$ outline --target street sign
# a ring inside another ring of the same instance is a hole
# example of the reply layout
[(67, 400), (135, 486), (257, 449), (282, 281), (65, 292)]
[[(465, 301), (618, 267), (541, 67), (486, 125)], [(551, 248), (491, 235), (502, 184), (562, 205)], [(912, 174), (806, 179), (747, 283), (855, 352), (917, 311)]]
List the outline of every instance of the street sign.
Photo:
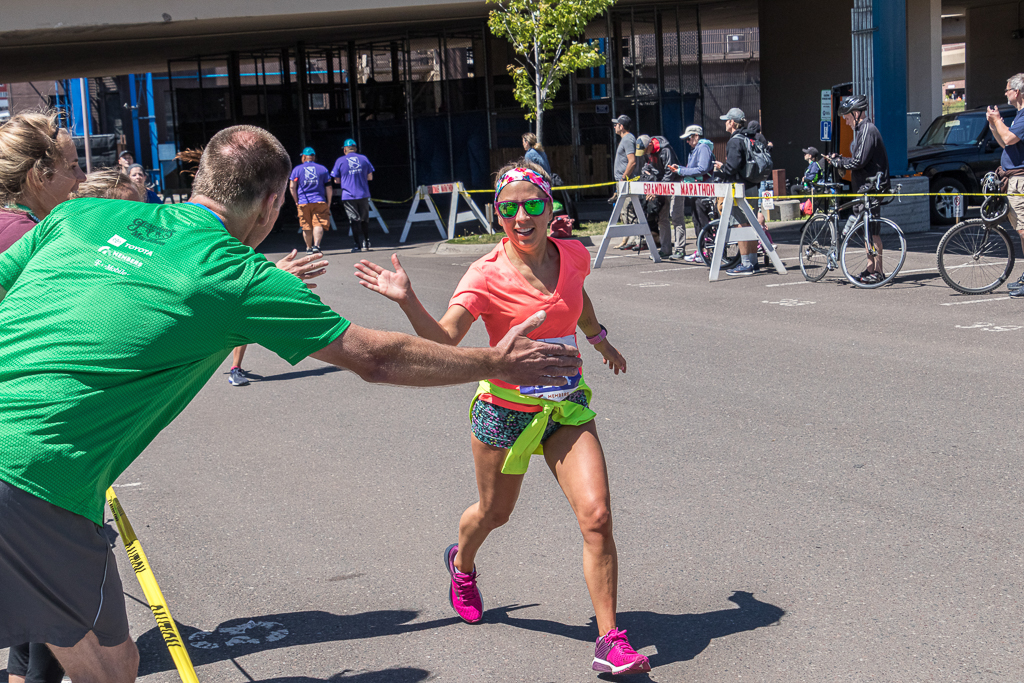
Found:
[(761, 194), (762, 200), (762, 207), (767, 210), (773, 210), (775, 207), (773, 195), (773, 190), (766, 190)]
[(820, 122), (820, 141), (832, 141), (832, 122), (824, 120)]
[(821, 113), (820, 117), (821, 121), (831, 121), (833, 116), (832, 111), (832, 90), (821, 90), (821, 107), (820, 111)]
[(963, 216), (963, 194), (956, 194), (952, 196), (953, 212), (954, 218), (958, 219)]

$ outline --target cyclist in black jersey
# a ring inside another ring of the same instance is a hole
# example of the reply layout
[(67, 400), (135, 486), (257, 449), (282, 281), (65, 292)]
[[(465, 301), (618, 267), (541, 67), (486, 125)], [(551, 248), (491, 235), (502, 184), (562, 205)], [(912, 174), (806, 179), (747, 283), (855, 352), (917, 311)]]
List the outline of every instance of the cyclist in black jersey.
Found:
[[(859, 193), (872, 192), (873, 180), (877, 174), (882, 173), (879, 189), (887, 192), (890, 187), (889, 165), (885, 146), (879, 131), (867, 116), (868, 100), (865, 95), (851, 95), (841, 100), (838, 110), (845, 123), (853, 129), (854, 134), (849, 157), (832, 154), (828, 160), (838, 168), (850, 170), (853, 190)], [(868, 255), (868, 267), (858, 278), (869, 285), (885, 279), (882, 264), (882, 241), (879, 234), (880, 224), (870, 223), (872, 242), (877, 250), (877, 255)], [(861, 206), (855, 206), (853, 215), (848, 219), (844, 233), (853, 227), (860, 218)], [(879, 217), (880, 207), (875, 205), (871, 211), (872, 216)]]

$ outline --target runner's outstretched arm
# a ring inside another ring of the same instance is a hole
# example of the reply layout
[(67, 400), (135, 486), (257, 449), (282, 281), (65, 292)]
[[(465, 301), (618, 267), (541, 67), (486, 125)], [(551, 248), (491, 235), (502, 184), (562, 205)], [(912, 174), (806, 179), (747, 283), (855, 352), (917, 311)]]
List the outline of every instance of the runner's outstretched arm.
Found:
[[(583, 289), (583, 307), (578, 323), (579, 329), (588, 337), (598, 336), (602, 329), (595, 312), (593, 304), (585, 289)], [(607, 337), (593, 346), (601, 354), (604, 362), (617, 375), (620, 371), (626, 373), (627, 364), (620, 352), (610, 343)]]
[(355, 372), (365, 381), (413, 386), (435, 386), (459, 384), (490, 378), (497, 378), (515, 385), (561, 385), (566, 383), (565, 375), (572, 376), (581, 363), (574, 349), (560, 345), (541, 343), (528, 339), (525, 335), (543, 322), (546, 314), (539, 312), (523, 323), (512, 328), (496, 347), (460, 349), (395, 332), (379, 331), (352, 325), (336, 340), (310, 356)]
[(408, 275), (399, 262), (397, 254), (392, 254), (391, 259), (396, 270), (390, 271), (365, 259), (356, 264), (357, 273), (361, 285), (399, 304), (418, 336), (443, 344), (457, 346), (467, 333), (474, 321), (473, 317), (463, 306), (451, 306), (439, 322), (425, 308), (415, 295)]

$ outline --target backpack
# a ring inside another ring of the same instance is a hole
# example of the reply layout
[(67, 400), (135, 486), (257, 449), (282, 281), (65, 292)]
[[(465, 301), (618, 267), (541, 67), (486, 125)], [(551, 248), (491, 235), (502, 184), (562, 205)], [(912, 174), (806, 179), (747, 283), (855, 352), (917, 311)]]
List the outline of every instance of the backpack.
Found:
[(769, 149), (757, 140), (738, 132), (743, 140), (746, 160), (741, 174), (744, 181), (755, 184), (770, 179), (773, 163)]

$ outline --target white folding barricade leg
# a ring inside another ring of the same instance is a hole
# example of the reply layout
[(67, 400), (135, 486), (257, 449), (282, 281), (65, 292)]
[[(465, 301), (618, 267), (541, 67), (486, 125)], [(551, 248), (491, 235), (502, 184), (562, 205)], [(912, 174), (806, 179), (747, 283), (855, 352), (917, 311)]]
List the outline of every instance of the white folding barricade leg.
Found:
[[(442, 239), (446, 239), (446, 234), (443, 224), (431, 198), (431, 188), (428, 186), (418, 186), (400, 239), (400, 243), (405, 243), (407, 239), (410, 229), (413, 223), (430, 221), (434, 223)], [(420, 202), (424, 202), (427, 208), (427, 212), (417, 212)]]
[(371, 198), (369, 201), (369, 208), (368, 219), (376, 219), (385, 234), (390, 234), (387, 226), (381, 215), (375, 205)]
[[(743, 185), (734, 183), (725, 195), (722, 214), (719, 223), (709, 277), (709, 281), (716, 281), (719, 277), (722, 259), (728, 244), (735, 241), (754, 240), (759, 241), (779, 274), (785, 274), (786, 270), (771, 241), (765, 233), (748, 203), (745, 196)], [(730, 226), (733, 205), (738, 207), (743, 215), (750, 224), (746, 226)]]
[[(619, 237), (632, 236), (640, 236), (645, 238), (647, 243), (650, 257), (655, 263), (661, 263), (661, 258), (656, 247), (639, 198), (645, 196), (642, 192), (644, 183), (631, 183), (620, 180), (617, 184), (618, 196), (594, 261), (593, 269), (600, 268), (612, 240)], [(635, 224), (619, 223), (622, 214), (626, 207), (627, 203), (631, 204), (638, 220)], [(670, 185), (660, 183), (657, 185)]]
[[(467, 192), (461, 182), (452, 183), (450, 210), (448, 220), (448, 240), (455, 238), (455, 228), (458, 223), (473, 221), (479, 222), (488, 233), (493, 233), (490, 223), (486, 218)], [(471, 210), (461, 212), (457, 211), (460, 195), (469, 206)], [(437, 187), (447, 187), (445, 186), (433, 186)]]

